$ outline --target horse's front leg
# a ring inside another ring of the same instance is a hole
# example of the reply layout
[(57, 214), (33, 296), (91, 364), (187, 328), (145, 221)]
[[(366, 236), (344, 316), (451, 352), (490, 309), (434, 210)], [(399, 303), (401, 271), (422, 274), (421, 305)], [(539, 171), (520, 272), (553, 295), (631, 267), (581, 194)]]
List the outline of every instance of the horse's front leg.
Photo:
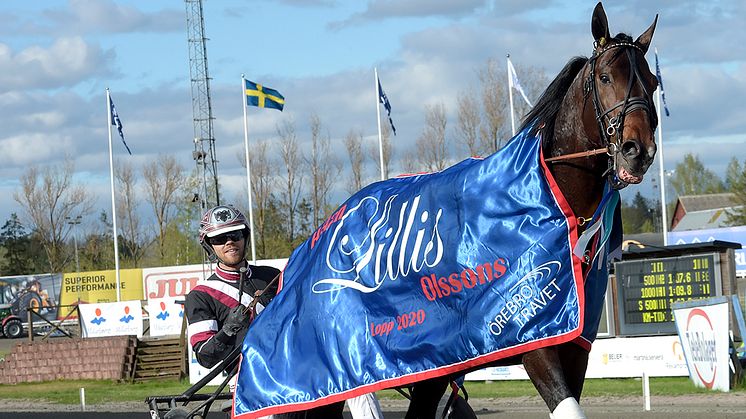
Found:
[(526, 353), (523, 357), (523, 364), (531, 380), (551, 412), (550, 417), (554, 419), (582, 419), (586, 418), (578, 403), (581, 395), (587, 366), (588, 354), (585, 350), (574, 344), (564, 344), (564, 345), (539, 349)]

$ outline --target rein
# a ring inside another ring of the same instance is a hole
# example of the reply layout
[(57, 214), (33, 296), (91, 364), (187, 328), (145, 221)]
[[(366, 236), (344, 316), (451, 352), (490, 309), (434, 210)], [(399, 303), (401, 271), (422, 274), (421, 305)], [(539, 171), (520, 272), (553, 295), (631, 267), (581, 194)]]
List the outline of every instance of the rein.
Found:
[[(255, 311), (256, 305), (259, 301), (259, 297), (260, 297), (278, 280), (282, 273), (279, 273), (269, 282), (265, 288), (258, 290), (254, 293), (253, 299), (244, 312), (247, 313), (251, 312), (256, 315)], [(239, 302), (240, 304), (240, 299)]]
[(592, 156), (604, 153), (608, 153), (609, 148), (599, 148), (601, 149), (590, 150), (582, 152), (572, 153), (570, 154), (557, 156), (545, 159), (545, 162), (553, 162), (572, 159)]

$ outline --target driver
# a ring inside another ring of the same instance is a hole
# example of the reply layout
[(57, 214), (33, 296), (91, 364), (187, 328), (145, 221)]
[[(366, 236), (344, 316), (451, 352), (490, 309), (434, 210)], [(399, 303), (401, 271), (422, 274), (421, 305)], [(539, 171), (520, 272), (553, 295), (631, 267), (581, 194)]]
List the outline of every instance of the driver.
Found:
[[(200, 222), (199, 239), (211, 262), (218, 262), (214, 273), (207, 279), (199, 282), (186, 296), (185, 311), (187, 318), (189, 340), (199, 364), (209, 369), (221, 361), (237, 346), (241, 344), (253, 314), (245, 313), (245, 308), (250, 304), (256, 291), (265, 289), (272, 280), (279, 275), (280, 271), (274, 267), (250, 265), (245, 258), (246, 240), (249, 234), (249, 226), (243, 214), (231, 206), (220, 205), (207, 211)], [(278, 291), (275, 283), (263, 293), (256, 305), (256, 312), (260, 313)], [(239, 293), (240, 268), (245, 268), (246, 275), (243, 284), (243, 292)], [(241, 293), (241, 302), (237, 301)]]

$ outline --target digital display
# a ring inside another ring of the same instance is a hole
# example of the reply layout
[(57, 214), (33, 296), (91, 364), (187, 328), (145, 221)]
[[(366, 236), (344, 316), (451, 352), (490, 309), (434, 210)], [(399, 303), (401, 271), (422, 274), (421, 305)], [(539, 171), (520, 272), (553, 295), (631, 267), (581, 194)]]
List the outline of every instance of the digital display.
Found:
[(716, 284), (717, 284), (716, 271), (719, 275), (719, 266), (716, 270), (717, 254), (706, 254), (686, 256), (638, 260), (620, 262), (615, 265), (618, 295), (620, 306), (620, 319), (628, 326), (639, 325), (672, 324), (674, 320), (671, 306), (674, 302), (694, 300), (717, 295)]

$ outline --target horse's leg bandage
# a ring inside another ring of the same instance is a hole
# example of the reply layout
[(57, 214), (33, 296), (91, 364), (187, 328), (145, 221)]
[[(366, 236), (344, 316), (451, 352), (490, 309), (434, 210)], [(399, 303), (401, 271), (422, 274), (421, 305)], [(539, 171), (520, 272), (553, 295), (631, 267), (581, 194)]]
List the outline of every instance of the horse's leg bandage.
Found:
[(584, 413), (580, 407), (577, 401), (572, 397), (568, 397), (559, 403), (555, 409), (550, 415), (550, 419), (587, 419)]

